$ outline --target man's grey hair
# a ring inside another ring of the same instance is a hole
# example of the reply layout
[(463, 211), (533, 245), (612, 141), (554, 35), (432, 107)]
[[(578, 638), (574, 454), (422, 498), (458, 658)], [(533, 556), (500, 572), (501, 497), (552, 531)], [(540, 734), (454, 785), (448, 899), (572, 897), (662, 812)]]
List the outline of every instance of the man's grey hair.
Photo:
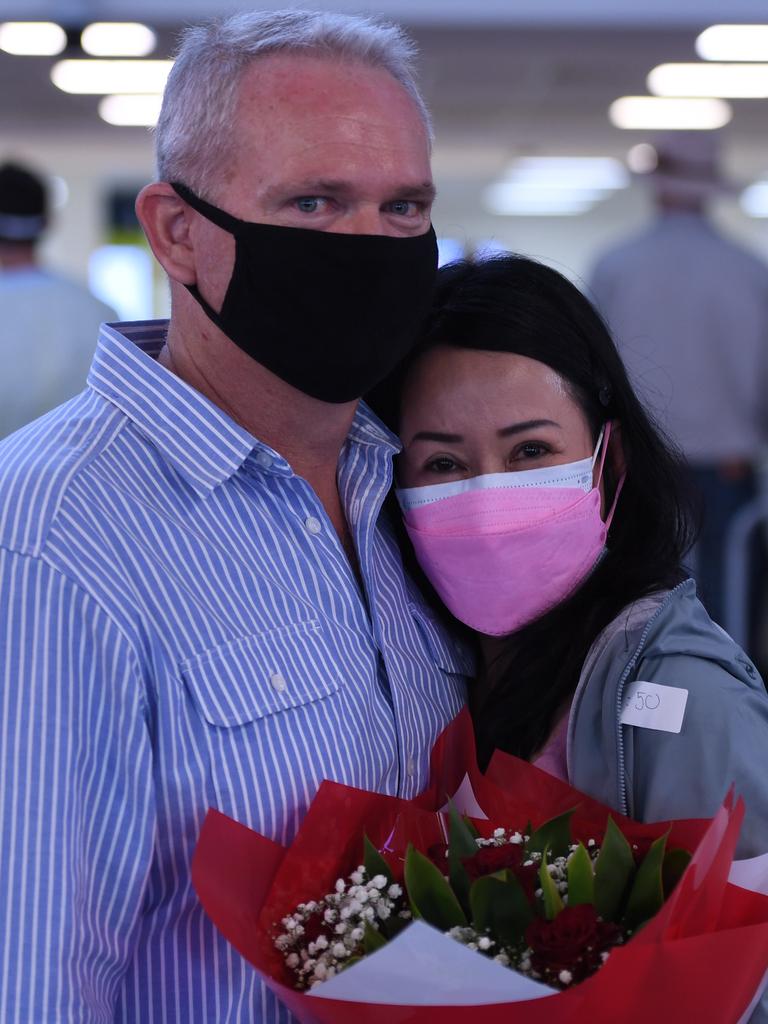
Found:
[(255, 59), (275, 53), (319, 55), (388, 71), (405, 89), (414, 101), (431, 140), (432, 131), (430, 115), (416, 83), (414, 71), (416, 47), (400, 27), (369, 18), (316, 11), (289, 10), (242, 13), (186, 29), (168, 80), (155, 134), (158, 180), (182, 182), (199, 193), (208, 193), (236, 143), (234, 132), (240, 77)]

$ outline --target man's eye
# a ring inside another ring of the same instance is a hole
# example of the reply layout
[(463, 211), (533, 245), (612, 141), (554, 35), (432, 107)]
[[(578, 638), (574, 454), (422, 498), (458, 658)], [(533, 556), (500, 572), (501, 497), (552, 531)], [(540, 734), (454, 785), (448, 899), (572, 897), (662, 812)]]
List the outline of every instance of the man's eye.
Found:
[(438, 473), (449, 473), (456, 472), (459, 468), (456, 462), (451, 458), (447, 456), (439, 456), (426, 463), (425, 469), (431, 472)]
[(322, 205), (325, 201), (322, 197), (308, 196), (306, 197), (299, 197), (295, 202), (297, 208), (300, 212), (307, 213), (314, 213), (322, 209)]
[(390, 202), (389, 207), (390, 211), (400, 216), (414, 216), (421, 212), (421, 204), (408, 200), (398, 200)]

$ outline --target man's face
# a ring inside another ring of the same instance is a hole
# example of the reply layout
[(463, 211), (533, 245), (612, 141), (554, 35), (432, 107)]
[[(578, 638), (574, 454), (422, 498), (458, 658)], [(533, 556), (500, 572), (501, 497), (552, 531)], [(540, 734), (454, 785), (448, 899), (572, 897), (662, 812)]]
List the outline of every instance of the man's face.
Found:
[[(239, 218), (264, 223), (344, 233), (377, 234), (400, 237), (423, 234), (428, 228), (434, 189), (431, 178), (428, 135), (415, 104), (402, 86), (385, 71), (313, 57), (275, 55), (255, 62), (241, 80), (231, 163), (209, 194), (213, 202)], [(195, 227), (199, 282), (216, 309), (223, 300), (235, 257), (232, 237), (199, 216)]]

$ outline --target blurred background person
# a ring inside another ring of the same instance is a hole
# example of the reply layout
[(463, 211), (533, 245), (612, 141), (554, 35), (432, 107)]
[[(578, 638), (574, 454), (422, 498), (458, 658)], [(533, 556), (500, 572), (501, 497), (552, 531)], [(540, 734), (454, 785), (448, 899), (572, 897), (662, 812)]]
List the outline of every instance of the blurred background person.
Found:
[(43, 177), (18, 164), (7, 162), (0, 165), (0, 355), (2, 362), (0, 377), (0, 439), (84, 389), (100, 323), (117, 319), (114, 310), (96, 298), (82, 285), (41, 265), (38, 246), (49, 222), (49, 196)]
[[(724, 542), (734, 514), (757, 494), (757, 469), (768, 438), (768, 267), (757, 257), (721, 234), (708, 217), (709, 200), (731, 189), (719, 170), (718, 136), (705, 132), (679, 132), (666, 134), (655, 144), (657, 164), (648, 176), (658, 216), (650, 227), (609, 251), (596, 263), (590, 283), (593, 297), (617, 339), (629, 374), (652, 414), (687, 456), (694, 489), (702, 501), (701, 531), (692, 566), (702, 600), (714, 621), (724, 623)], [(755, 534), (750, 569), (750, 654), (757, 659), (762, 577), (765, 560), (761, 536)]]

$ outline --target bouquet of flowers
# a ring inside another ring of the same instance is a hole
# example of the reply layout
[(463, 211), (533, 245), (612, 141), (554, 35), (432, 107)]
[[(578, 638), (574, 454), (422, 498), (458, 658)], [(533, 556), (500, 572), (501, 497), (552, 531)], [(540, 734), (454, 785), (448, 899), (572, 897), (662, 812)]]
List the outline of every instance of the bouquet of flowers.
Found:
[(194, 855), (193, 882), (210, 918), (300, 1020), (308, 1022), (407, 1022), (467, 1020), (473, 1006), (492, 1022), (613, 1021), (670, 1020), (678, 1015), (725, 1024), (747, 1019), (768, 967), (768, 897), (727, 883), (743, 807), (730, 796), (712, 822), (634, 823), (527, 763), (498, 753), (484, 776), (476, 768), (469, 719), (463, 714), (445, 731), (432, 754), (430, 788), (413, 802), (324, 782), (290, 848), (283, 847), (214, 811), (209, 811)]

